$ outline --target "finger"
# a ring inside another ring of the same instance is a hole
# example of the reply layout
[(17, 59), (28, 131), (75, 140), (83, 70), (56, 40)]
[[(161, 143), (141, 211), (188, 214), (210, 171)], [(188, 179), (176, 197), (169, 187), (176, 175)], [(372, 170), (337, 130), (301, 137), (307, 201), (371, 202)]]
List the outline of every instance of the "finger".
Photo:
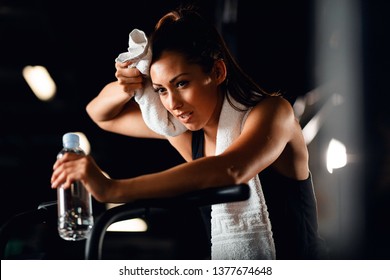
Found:
[(51, 186), (52, 188), (56, 188), (58, 187), (65, 182), (66, 178), (65, 168), (65, 164), (63, 160), (63, 158), (62, 158), (58, 160), (57, 160), (53, 167), (54, 169), (51, 178)]
[(58, 169), (58, 167), (61, 163), (61, 160), (59, 159), (54, 163), (53, 168), (54, 171), (57, 167)]
[(79, 158), (83, 157), (83, 155), (79, 155), (75, 153), (64, 153), (61, 158), (57, 159), (53, 166), (53, 170), (54, 169), (58, 168), (59, 165), (66, 162), (79, 159)]
[(132, 90), (139, 89), (143, 87), (143, 81), (142, 77), (133, 78), (129, 78), (119, 77), (118, 80), (119, 85), (123, 86), (124, 90)]
[(118, 69), (124, 69), (129, 68), (127, 67), (133, 63), (131, 61), (127, 61), (125, 62), (116, 62), (115, 64), (115, 68)]
[(53, 189), (61, 187), (64, 189), (66, 189), (70, 188), (70, 187), (75, 180), (72, 179), (71, 176), (66, 176), (62, 173), (61, 172), (60, 176), (56, 177), (58, 178), (52, 182), (51, 186)]
[(140, 76), (121, 76), (117, 77), (119, 83), (120, 83), (127, 84), (125, 83), (132, 84), (139, 84), (143, 83), (143, 77), (139, 75)]
[(134, 68), (128, 68), (127, 71), (129, 72), (127, 72), (130, 76), (140, 78), (142, 79), (144, 76), (140, 71), (138, 68), (132, 67)]
[(53, 188), (57, 188), (61, 186), (62, 188), (66, 189), (70, 187), (74, 182), (80, 180), (80, 175), (76, 170), (75, 166), (73, 162), (65, 164), (62, 165), (57, 169), (53, 172), (51, 187)]
[(56, 161), (53, 167), (53, 172), (51, 178), (52, 188), (56, 188), (65, 182), (69, 175), (67, 174), (72, 174), (72, 170), (75, 170), (75, 166), (77, 165), (77, 160), (85, 156), (81, 155), (78, 155), (74, 153), (65, 153), (61, 158)]
[(59, 171), (59, 169), (56, 169), (53, 173), (51, 179), (51, 188), (55, 189), (62, 185), (66, 180), (66, 178), (65, 174)]
[(120, 68), (119, 70), (118, 68), (115, 74), (115, 75), (121, 77), (127, 77), (131, 78), (142, 77), (142, 73), (136, 68)]

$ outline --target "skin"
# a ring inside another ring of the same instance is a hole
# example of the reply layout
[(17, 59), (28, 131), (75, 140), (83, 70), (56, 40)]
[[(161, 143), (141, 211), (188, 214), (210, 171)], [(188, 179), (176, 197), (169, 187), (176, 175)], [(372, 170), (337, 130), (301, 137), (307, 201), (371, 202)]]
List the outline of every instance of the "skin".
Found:
[[(151, 66), (150, 73), (153, 86), (166, 109), (176, 117), (187, 127), (188, 131), (179, 136), (166, 138), (151, 131), (144, 122), (138, 105), (132, 99), (135, 90), (143, 87), (143, 77), (137, 69), (127, 67), (130, 63), (116, 63), (116, 81), (109, 84), (88, 104), (86, 110), (94, 122), (103, 129), (109, 131), (133, 137), (139, 137), (167, 139), (183, 157), (187, 162), (161, 172), (125, 179), (112, 179), (105, 176), (91, 156), (82, 156), (67, 154), (55, 162), (51, 182), (54, 189), (63, 184), (65, 188), (69, 187), (72, 181), (81, 180), (91, 194), (100, 202), (128, 202), (145, 198), (174, 196), (188, 191), (232, 184), (245, 183), (270, 165), (285, 176), (299, 180), (307, 179), (309, 175), (307, 150), (299, 124), (295, 118), (293, 110), (289, 102), (281, 97), (268, 97), (255, 106), (249, 114), (241, 134), (226, 151), (215, 157), (216, 136), (219, 117), (223, 101), (223, 94), (220, 90), (220, 85), (226, 78), (226, 66), (222, 60), (216, 61), (211, 73), (204, 73), (199, 65), (187, 63), (182, 55), (172, 52), (164, 52), (160, 59)], [(192, 161), (191, 156), (191, 132), (203, 128), (205, 135), (205, 157)]]

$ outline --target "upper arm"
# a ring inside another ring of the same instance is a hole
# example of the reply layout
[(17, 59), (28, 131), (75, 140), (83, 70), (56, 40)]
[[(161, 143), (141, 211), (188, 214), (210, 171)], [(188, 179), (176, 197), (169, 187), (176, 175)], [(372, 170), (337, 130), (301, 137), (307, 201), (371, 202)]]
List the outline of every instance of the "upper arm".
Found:
[(156, 133), (148, 127), (143, 119), (141, 111), (138, 105), (133, 99), (126, 104), (121, 112), (114, 118), (110, 120), (98, 122), (97, 124), (103, 129), (112, 132), (124, 135), (133, 137), (148, 138), (153, 138), (166, 139), (166, 137), (162, 135)]
[(228, 160), (230, 160), (238, 173), (242, 181), (246, 181), (253, 177), (264, 169), (269, 166), (278, 158), (293, 135), (293, 130), (295, 119), (291, 105), (288, 101), (280, 97), (271, 97), (265, 99), (253, 108), (249, 114), (246, 120), (241, 134), (222, 155)]

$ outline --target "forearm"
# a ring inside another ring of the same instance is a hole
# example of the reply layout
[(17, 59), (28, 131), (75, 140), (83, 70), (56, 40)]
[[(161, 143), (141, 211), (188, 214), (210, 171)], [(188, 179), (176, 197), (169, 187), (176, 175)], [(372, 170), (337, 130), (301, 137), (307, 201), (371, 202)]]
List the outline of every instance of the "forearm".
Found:
[(144, 175), (129, 179), (113, 180), (110, 192), (106, 198), (107, 201), (114, 202), (126, 202), (143, 199), (162, 197), (170, 197), (197, 190), (237, 183), (240, 183), (240, 180), (232, 170), (232, 167), (225, 163), (226, 161), (217, 157), (209, 157), (176, 166), (161, 172)]
[(87, 104), (86, 110), (89, 115), (93, 121), (97, 123), (107, 121), (112, 119), (116, 117), (123, 109), (126, 104), (134, 95), (124, 92), (121, 86), (116, 82), (111, 82), (105, 86), (99, 94), (92, 100)]

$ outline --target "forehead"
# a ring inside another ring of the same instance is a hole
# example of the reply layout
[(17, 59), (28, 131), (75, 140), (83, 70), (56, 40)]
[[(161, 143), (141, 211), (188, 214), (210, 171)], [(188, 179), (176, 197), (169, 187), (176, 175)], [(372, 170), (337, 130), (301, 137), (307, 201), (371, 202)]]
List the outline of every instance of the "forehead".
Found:
[(189, 63), (185, 56), (183, 54), (176, 52), (166, 51), (162, 53), (161, 57), (152, 64), (150, 68), (150, 75), (153, 80), (163, 78), (161, 77), (173, 78), (169, 76), (177, 75), (184, 72), (188, 73), (192, 73), (194, 71), (200, 71), (200, 66), (193, 63)]
[(162, 67), (171, 67), (177, 64), (186, 64), (185, 56), (180, 53), (171, 51), (166, 51), (164, 52), (163, 52), (159, 58), (160, 59), (155, 60), (153, 64), (151, 66), (151, 71), (154, 67), (154, 69)]

